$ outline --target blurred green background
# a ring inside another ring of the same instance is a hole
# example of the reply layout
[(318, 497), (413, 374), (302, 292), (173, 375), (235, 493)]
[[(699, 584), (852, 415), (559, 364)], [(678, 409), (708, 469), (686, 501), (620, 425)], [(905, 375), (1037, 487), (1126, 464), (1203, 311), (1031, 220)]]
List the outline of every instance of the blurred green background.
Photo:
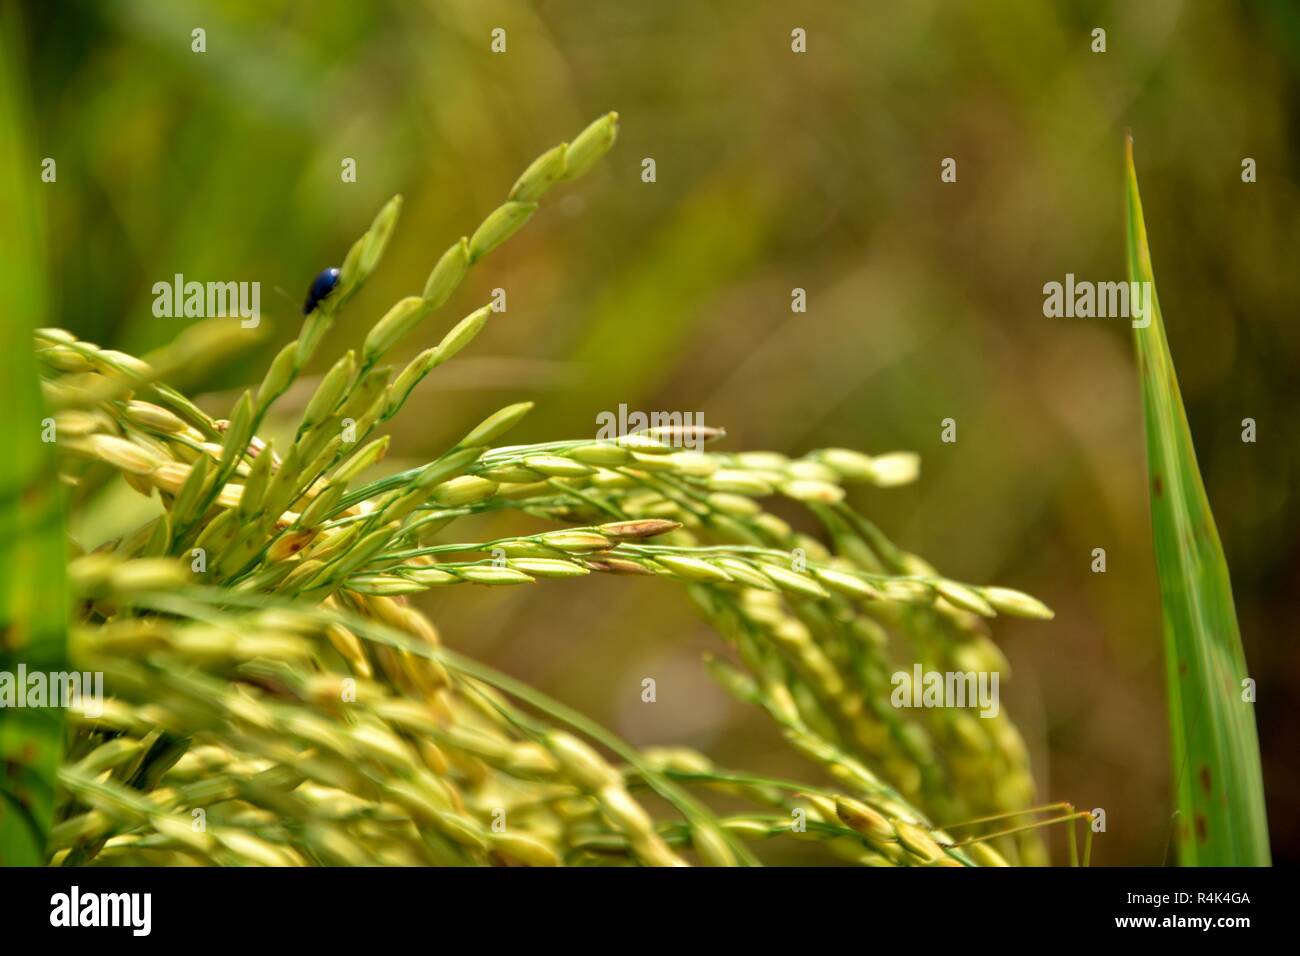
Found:
[[(1142, 424), (1128, 324), (1118, 319), (1045, 319), (1042, 288), (1047, 281), (1123, 279), (1122, 134), (1132, 128), (1163, 309), (1198, 452), (1232, 572), (1243, 637), (1255, 679), (1275, 861), (1299, 861), (1300, 594), (1298, 240), (1300, 225), (1300, 14), (1293, 2), (1018, 2), (592, 3), (569, 0), (46, 2), (26, 7), (38, 154), (57, 159), (58, 181), (45, 188), (56, 323), (100, 344), (140, 352), (171, 339), (184, 321), (153, 317), (151, 285), (180, 271), (188, 279), (261, 281), (265, 337), (236, 360), (194, 370), (186, 385), (217, 415), (294, 333), (309, 280), (340, 259), (386, 198), (401, 191), (407, 206), (385, 262), (319, 353), (321, 365), (352, 345), (395, 298), (418, 291), (438, 254), (497, 205), (528, 161), (612, 108), (623, 118), (616, 150), (582, 182), (558, 190), (524, 231), (475, 269), (450, 305), (405, 345), (405, 359), (502, 287), (508, 304), (469, 351), (424, 383), (395, 425), (390, 468), (429, 459), (496, 406), (533, 397), (540, 405), (511, 441), (594, 435), (596, 414), (619, 408), (698, 412), (730, 432), (725, 446), (796, 452), (831, 445), (922, 453), (921, 482), (904, 490), (854, 492), (856, 502), (900, 542), (959, 580), (1005, 584), (1043, 597), (1059, 614), (1049, 625), (1000, 620), (994, 630), (1015, 668), (1003, 698), (1028, 739), (1044, 796), (1108, 811), (1096, 863), (1154, 864), (1168, 859), (1171, 808), (1159, 612), (1144, 479)], [(731, 765), (806, 775), (761, 715), (733, 704), (707, 679), (698, 657), (719, 643), (670, 583), (595, 578), (518, 590), (441, 592), (426, 601), (446, 641), (552, 693), (640, 744), (687, 743)], [(126, 496), (102, 503), (100, 535), (131, 516)], [(644, 676), (657, 678), (658, 703), (639, 702)], [(957, 183), (940, 183), (942, 158), (957, 159)], [(311, 394), (309, 381), (284, 403), (287, 417)], [(1242, 158), (1257, 160), (1258, 183), (1241, 182)], [(1258, 442), (1240, 441), (1242, 418), (1258, 421)], [(807, 289), (807, 313), (790, 312), (794, 287)], [(957, 443), (940, 442), (942, 419), (957, 420)], [(356, 159), (357, 183), (339, 181), (343, 158)], [(1093, 548), (1107, 550), (1107, 573), (1090, 572)], [(1107, 30), (1107, 52), (1091, 52), (1092, 28)], [(793, 28), (807, 30), (807, 53), (791, 52)], [(193, 28), (206, 29), (206, 53), (191, 52)], [(641, 182), (643, 158), (656, 160), (657, 182)], [(489, 49), (496, 27), (506, 29), (506, 53)]]

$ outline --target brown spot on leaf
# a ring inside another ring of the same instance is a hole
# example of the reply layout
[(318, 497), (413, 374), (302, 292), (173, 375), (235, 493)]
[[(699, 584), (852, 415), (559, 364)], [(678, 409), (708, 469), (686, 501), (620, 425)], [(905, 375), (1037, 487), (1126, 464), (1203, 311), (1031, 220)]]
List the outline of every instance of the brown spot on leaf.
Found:
[(1163, 486), (1163, 481), (1161, 476), (1157, 474), (1158, 475), (1153, 476), (1153, 493), (1158, 497), (1163, 496), (1164, 491)]
[(40, 507), (44, 502), (45, 490), (40, 484), (27, 486), (23, 491), (21, 497), (22, 506), (26, 509), (34, 511)]
[(1201, 786), (1207, 796), (1211, 794), (1212, 781), (1211, 772), (1208, 766), (1204, 764), (1200, 766), (1199, 774), (1199, 778)]
[(1180, 676), (1186, 677), (1188, 671), (1188, 664), (1185, 660), (1180, 659), (1178, 663), (1178, 669)]
[(1198, 842), (1203, 843), (1207, 842), (1208, 838), (1208, 831), (1207, 822), (1203, 814), (1197, 813), (1195, 816), (1195, 823), (1196, 835)]

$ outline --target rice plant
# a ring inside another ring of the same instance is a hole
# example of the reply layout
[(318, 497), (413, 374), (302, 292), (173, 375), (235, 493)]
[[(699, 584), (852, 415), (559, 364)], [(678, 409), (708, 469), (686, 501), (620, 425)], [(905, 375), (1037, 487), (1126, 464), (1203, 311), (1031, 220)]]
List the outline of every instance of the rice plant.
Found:
[[(825, 448), (799, 456), (729, 449), (720, 429), (666, 427), (604, 440), (584, 436), (530, 445), (500, 443), (533, 406), (527, 400), (498, 410), (426, 465), (374, 478), (389, 446), (383, 426), (406, 407), (417, 384), (469, 346), (495, 313), (486, 304), (452, 324), (437, 346), (393, 364), (398, 345), (449, 301), (469, 270), (526, 224), (549, 193), (587, 172), (615, 143), (618, 116), (610, 113), (535, 160), (477, 229), (439, 254), (420, 293), (400, 300), (321, 376), (288, 444), (261, 438), (263, 425), (326, 342), (335, 319), (379, 266), (399, 221), (400, 197), (388, 202), (350, 250), (299, 332), (222, 419), (210, 417), (166, 379), (224, 344), (225, 319), (201, 324), (144, 359), (99, 347), (58, 328), (36, 329), (34, 354), (54, 430), (58, 481), (72, 488), (119, 480), (159, 504), (156, 517), (122, 537), (73, 555), (66, 571), (73, 609), (66, 645), (71, 668), (105, 675), (103, 712), (68, 711), (59, 760), (31, 761), (26, 790), (46, 788), (50, 799), (33, 801), (12, 787), (0, 821), (0, 853), (7, 863), (289, 865), (757, 865), (768, 840), (800, 839), (835, 861), (871, 866), (1044, 864), (1043, 825), (1066, 821), (1072, 838), (1079, 815), (1069, 805), (1038, 806), (1025, 745), (1005, 712), (983, 718), (952, 706), (910, 710), (891, 705), (891, 675), (920, 663), (928, 672), (1007, 672), (986, 623), (1000, 614), (1047, 619), (1052, 611), (1019, 591), (954, 581), (893, 542), (846, 501), (848, 485), (904, 485), (918, 475), (914, 455)], [(534, 586), (573, 590), (590, 574), (667, 578), (681, 585), (722, 638), (705, 666), (732, 696), (763, 711), (808, 763), (808, 780), (782, 780), (717, 765), (703, 754), (674, 746), (638, 751), (559, 702), (451, 649), (409, 596), (434, 588)], [(489, 541), (464, 540), (462, 519), (498, 511), (518, 514), (521, 533)], [(823, 533), (803, 534), (763, 506), (772, 497), (804, 505)], [(24, 494), (54, 483), (26, 468)]]

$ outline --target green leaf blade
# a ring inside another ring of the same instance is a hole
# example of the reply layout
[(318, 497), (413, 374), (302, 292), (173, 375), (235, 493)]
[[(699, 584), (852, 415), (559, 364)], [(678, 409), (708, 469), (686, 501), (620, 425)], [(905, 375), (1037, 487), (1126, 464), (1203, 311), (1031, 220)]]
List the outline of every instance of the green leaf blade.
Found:
[(1228, 568), (1199, 469), (1158, 302), (1130, 140), (1126, 152), (1128, 280), (1150, 283), (1149, 325), (1134, 328), (1142, 391), (1154, 546), (1161, 591), (1173, 767), (1176, 779), (1178, 819), (1176, 829), (1179, 863), (1189, 866), (1270, 865), (1270, 856), (1253, 698), (1247, 701), (1244, 684), (1249, 676), (1235, 612)]
[(25, 107), (16, 9), (9, 5), (0, 17), (0, 224), (0, 260), (7, 266), (0, 287), (0, 369), (0, 435), (3, 452), (0, 456), (0, 679), (9, 685), (0, 689), (0, 865), (42, 866), (46, 861), (46, 840), (54, 809), (57, 770), (62, 748), (63, 712), (57, 707), (22, 706), (21, 672), (65, 673), (68, 602), (62, 494), (51, 447), (41, 441), (44, 413), (31, 344), (33, 327), (45, 317), (43, 245), (36, 192), (41, 187), (39, 162), (27, 148)]

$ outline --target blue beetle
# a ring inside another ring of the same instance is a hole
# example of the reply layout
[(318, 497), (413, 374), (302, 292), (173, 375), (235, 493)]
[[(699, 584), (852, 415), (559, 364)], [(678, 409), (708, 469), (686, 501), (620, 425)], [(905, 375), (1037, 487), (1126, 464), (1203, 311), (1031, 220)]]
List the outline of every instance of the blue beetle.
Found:
[(333, 266), (324, 270), (315, 278), (310, 287), (303, 309), (303, 314), (308, 315), (316, 308), (319, 303), (329, 296), (337, 286), (341, 271)]

